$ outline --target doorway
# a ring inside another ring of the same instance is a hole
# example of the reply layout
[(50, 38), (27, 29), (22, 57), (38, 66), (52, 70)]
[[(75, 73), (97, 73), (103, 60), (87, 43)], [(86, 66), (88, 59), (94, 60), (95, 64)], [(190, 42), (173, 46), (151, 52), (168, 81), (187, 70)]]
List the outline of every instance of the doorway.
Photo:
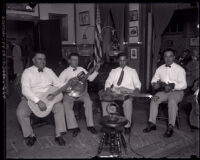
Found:
[[(6, 39), (7, 47), (6, 57), (8, 73), (8, 77), (9, 81), (13, 81), (14, 80), (16, 75), (15, 74), (19, 71), (15, 71), (16, 68), (14, 68), (15, 59), (20, 59), (22, 64), (22, 66), (21, 73), (25, 68), (29, 67), (31, 62), (30, 57), (33, 53), (36, 47), (34, 42), (35, 40), (34, 35), (34, 22), (32, 21), (11, 20), (10, 20), (7, 20), (6, 23)], [(14, 59), (13, 51), (13, 47), (14, 47), (13, 43), (14, 43), (19, 46), (20, 50), (18, 54), (17, 54)]]

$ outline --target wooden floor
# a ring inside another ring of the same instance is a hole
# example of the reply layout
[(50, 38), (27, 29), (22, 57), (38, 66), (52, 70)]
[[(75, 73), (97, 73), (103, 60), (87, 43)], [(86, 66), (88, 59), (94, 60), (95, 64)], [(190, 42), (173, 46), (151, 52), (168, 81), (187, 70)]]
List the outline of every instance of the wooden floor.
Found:
[[(16, 117), (16, 108), (18, 103), (20, 99), (16, 95), (16, 90), (11, 86), (11, 94), (7, 100), (6, 107), (6, 158), (91, 158), (96, 156), (99, 142), (102, 135), (100, 131), (101, 127), (99, 124), (99, 120), (101, 117), (100, 113), (98, 112), (96, 96), (93, 92), (91, 96), (94, 101), (93, 108), (94, 106), (94, 117), (95, 125), (98, 131), (99, 131), (97, 135), (91, 134), (86, 128), (86, 124), (84, 118), (78, 121), (81, 132), (77, 137), (73, 138), (71, 132), (69, 131), (63, 136), (66, 141), (66, 146), (62, 147), (57, 145), (54, 141), (54, 127), (51, 123), (44, 126), (35, 128), (34, 130), (37, 136), (37, 141), (34, 146), (30, 147), (26, 146), (19, 126)], [(126, 154), (123, 149), (122, 157), (127, 158), (143, 158), (141, 157), (150, 158), (159, 158), (163, 157), (172, 158), (189, 158), (193, 156), (199, 157), (199, 130), (192, 132), (189, 127), (186, 120), (187, 119), (186, 115), (184, 111), (181, 112), (181, 124), (180, 129), (174, 128), (174, 135), (170, 138), (164, 138), (163, 135), (166, 129), (166, 122), (161, 120), (157, 121), (157, 130), (149, 133), (143, 133), (142, 131), (146, 126), (148, 115), (149, 102), (137, 99), (139, 100), (135, 100), (133, 107), (133, 123), (132, 130), (130, 136), (125, 136), (128, 148)], [(100, 156), (110, 156), (108, 147), (105, 147)]]

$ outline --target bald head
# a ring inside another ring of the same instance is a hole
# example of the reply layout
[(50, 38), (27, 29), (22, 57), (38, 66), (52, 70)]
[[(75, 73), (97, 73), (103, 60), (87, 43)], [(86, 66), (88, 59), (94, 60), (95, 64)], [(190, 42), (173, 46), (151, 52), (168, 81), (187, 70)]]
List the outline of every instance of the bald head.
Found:
[(41, 53), (37, 52), (33, 58), (32, 60), (34, 64), (37, 68), (42, 69), (46, 66), (46, 57), (44, 53)]

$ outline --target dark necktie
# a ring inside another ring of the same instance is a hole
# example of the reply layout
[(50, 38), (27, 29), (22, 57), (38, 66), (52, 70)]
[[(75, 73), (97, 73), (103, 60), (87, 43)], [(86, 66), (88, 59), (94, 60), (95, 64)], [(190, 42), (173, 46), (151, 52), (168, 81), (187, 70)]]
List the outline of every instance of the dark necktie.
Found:
[(167, 67), (171, 68), (171, 65), (164, 65)]
[(43, 72), (43, 70), (44, 69), (38, 68), (38, 72)]
[(121, 85), (123, 78), (124, 74), (124, 70), (122, 68), (122, 70), (117, 83), (118, 86)]
[(77, 69), (78, 68), (73, 68), (73, 71), (76, 71)]

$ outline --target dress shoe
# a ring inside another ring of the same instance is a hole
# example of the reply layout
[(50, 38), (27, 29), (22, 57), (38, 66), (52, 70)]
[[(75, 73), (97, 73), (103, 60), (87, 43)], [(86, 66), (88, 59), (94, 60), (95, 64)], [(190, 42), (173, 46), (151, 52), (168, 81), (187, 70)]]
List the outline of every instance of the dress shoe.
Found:
[(97, 132), (95, 128), (93, 127), (87, 127), (88, 130), (93, 134), (97, 134)]
[(34, 136), (30, 137), (32, 136), (29, 136), (25, 138), (26, 144), (29, 146), (33, 146), (36, 141), (36, 137)]
[(145, 133), (147, 133), (153, 130), (156, 130), (156, 125), (150, 122), (149, 123), (147, 127), (148, 128), (146, 128), (142, 131)]
[(73, 129), (73, 131), (72, 136), (75, 137), (77, 136), (80, 131), (80, 128), (77, 128)]
[(168, 138), (172, 136), (173, 134), (173, 126), (171, 125), (169, 125), (166, 131), (163, 136)]
[(61, 146), (65, 146), (65, 141), (62, 136), (57, 136), (59, 137), (55, 137), (55, 141), (57, 144)]
[(126, 134), (130, 134), (131, 130), (131, 127), (127, 128), (126, 127), (124, 133)]

